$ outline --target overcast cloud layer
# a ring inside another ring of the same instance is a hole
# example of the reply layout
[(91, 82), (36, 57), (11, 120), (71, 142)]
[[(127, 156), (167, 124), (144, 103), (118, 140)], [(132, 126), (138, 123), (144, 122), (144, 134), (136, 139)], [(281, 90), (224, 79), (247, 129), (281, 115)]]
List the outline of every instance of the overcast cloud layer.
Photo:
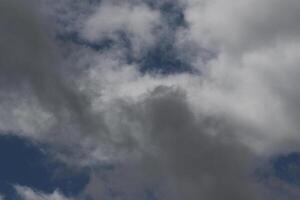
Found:
[[(63, 162), (72, 170), (89, 168), (91, 178), (84, 190), (77, 197), (67, 197), (59, 191), (47, 194), (25, 186), (14, 185), (18, 196), (25, 200), (121, 199), (210, 200), (250, 200), (283, 199), (300, 197), (299, 189), (275, 178), (262, 181), (255, 171), (274, 155), (299, 151), (300, 137), (299, 131), (300, 73), (300, 2), (296, 0), (176, 0), (145, 1), (141, 0), (112, 1), (48, 0), (1, 0), (0, 8), (0, 134), (16, 134), (50, 146), (51, 155)], [(173, 64), (185, 63), (189, 70), (167, 72), (164, 68), (171, 59)], [(168, 47), (156, 58), (155, 49), (162, 46)], [(103, 165), (113, 165), (113, 170), (103, 171)]]

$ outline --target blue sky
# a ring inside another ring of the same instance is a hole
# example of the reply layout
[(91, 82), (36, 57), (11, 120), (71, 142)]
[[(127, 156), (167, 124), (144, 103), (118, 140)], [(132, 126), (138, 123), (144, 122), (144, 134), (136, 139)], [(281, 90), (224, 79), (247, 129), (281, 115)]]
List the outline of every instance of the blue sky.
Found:
[(19, 185), (25, 185), (47, 193), (51, 193), (55, 190), (58, 189), (68, 196), (77, 195), (87, 183), (89, 178), (88, 171), (84, 170), (72, 172), (66, 168), (63, 163), (58, 162), (52, 159), (47, 150), (43, 145), (34, 144), (28, 139), (15, 136), (3, 135), (0, 140), (1, 146), (1, 154), (0, 156), (3, 161), (1, 165), (1, 193), (5, 195), (7, 199), (14, 199), (16, 198), (13, 186), (16, 184)]

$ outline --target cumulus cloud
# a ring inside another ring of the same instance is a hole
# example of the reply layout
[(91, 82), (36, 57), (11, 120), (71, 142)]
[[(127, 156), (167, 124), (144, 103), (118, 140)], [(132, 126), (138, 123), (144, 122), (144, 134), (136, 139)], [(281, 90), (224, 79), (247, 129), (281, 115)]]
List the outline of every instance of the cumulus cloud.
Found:
[[(226, 115), (230, 115), (239, 120), (244, 120), (253, 127), (258, 128), (258, 136), (262, 142), (260, 147), (254, 145), (256, 149), (260, 148), (265, 149), (277, 142), (283, 144), (285, 140), (298, 140), (298, 124), (292, 122), (299, 117), (291, 110), (298, 96), (296, 91), (297, 79), (293, 76), (298, 73), (297, 66), (299, 62), (297, 52), (299, 41), (297, 34), (299, 30), (297, 29), (299, 5), (296, 1), (266, 1), (262, 2), (254, 0), (244, 1), (234, 1), (229, 4), (223, 1), (192, 1), (185, 1), (186, 5), (185, 14), (189, 27), (185, 32), (185, 37), (215, 52), (215, 57), (206, 66), (200, 65), (203, 72), (207, 74), (209, 91), (205, 96), (209, 95), (213, 104), (217, 103), (216, 107), (226, 108)], [(288, 142), (285, 148), (291, 148), (292, 144)], [(195, 66), (199, 66), (196, 61)]]
[[(73, 167), (92, 167), (91, 180), (81, 195), (94, 198), (137, 199), (146, 198), (145, 191), (150, 190), (160, 198), (197, 200), (238, 199), (252, 200), (267, 199), (267, 187), (257, 180), (254, 172), (260, 160), (277, 153), (299, 150), (299, 113), (298, 104), (300, 97), (298, 90), (299, 58), (299, 18), (300, 4), (292, 0), (280, 1), (234, 0), (229, 3), (221, 0), (184, 0), (176, 2), (184, 15), (184, 24), (175, 29), (161, 28), (170, 26), (161, 13), (161, 6), (155, 6), (147, 1), (106, 1), (95, 3), (95, 8), (89, 13), (86, 5), (75, 11), (70, 8), (66, 9), (72, 17), (84, 13), (81, 19), (65, 17), (70, 24), (79, 23), (71, 27), (83, 39), (81, 44), (66, 47), (55, 38), (57, 25), (63, 34), (64, 27), (47, 18), (42, 14), (40, 5), (33, 1), (26, 4), (18, 0), (6, 0), (0, 3), (0, 21), (4, 28), (0, 30), (0, 68), (1, 93), (0, 130), (18, 132), (51, 143), (56, 156)], [(140, 63), (126, 60), (127, 53), (138, 53), (151, 49), (153, 45), (160, 45), (161, 37), (167, 37), (171, 30), (175, 40), (173, 48), (198, 70), (200, 74), (186, 73), (166, 75), (140, 72)], [(61, 193), (45, 194), (26, 187), (16, 186), (17, 192), (25, 199), (66, 199)], [(117, 43), (125, 38), (132, 45), (101, 49), (86, 47), (92, 43), (96, 45), (109, 38)], [(117, 167), (104, 174), (101, 163), (109, 163)], [(67, 6), (66, 0), (58, 6)], [(290, 188), (283, 184), (277, 184), (281, 187)]]
[(185, 10), (186, 18), (191, 26), (191, 36), (197, 41), (204, 43), (208, 42), (238, 52), (243, 50), (258, 49), (264, 46), (272, 46), (278, 42), (288, 40), (293, 38), (297, 40), (297, 34), (300, 32), (297, 25), (299, 16), (299, 3), (293, 0), (289, 0), (284, 2), (280, 1), (270, 1), (268, 0), (263, 2), (255, 0), (239, 1), (234, 1), (230, 4), (223, 1), (187, 0), (187, 9)]
[(134, 51), (139, 51), (155, 42), (155, 27), (157, 30), (160, 23), (160, 13), (157, 11), (150, 8), (144, 4), (132, 4), (124, 2), (125, 3), (111, 3), (105, 2), (100, 5), (98, 10), (87, 20), (82, 33), (83, 37), (94, 42), (108, 38), (120, 40), (119, 35), (123, 32), (129, 37), (133, 47)]
[(65, 197), (57, 191), (55, 191), (51, 194), (45, 194), (41, 192), (32, 190), (31, 188), (23, 186), (16, 185), (15, 187), (15, 191), (16, 189), (18, 195), (23, 199), (21, 200), (72, 200), (66, 197)]

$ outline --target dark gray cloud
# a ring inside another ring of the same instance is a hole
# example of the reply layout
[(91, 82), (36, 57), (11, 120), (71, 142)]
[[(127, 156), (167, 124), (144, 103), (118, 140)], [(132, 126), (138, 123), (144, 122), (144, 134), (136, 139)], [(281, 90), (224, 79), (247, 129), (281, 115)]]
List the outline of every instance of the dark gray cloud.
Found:
[[(219, 129), (213, 119), (208, 119), (204, 116), (200, 116), (200, 120), (195, 119), (190, 109), (187, 105), (182, 94), (163, 88), (158, 88), (152, 95), (148, 101), (147, 109), (149, 118), (145, 120), (149, 127), (153, 136), (154, 144), (159, 145), (159, 158), (158, 163), (163, 163), (166, 167), (166, 172), (171, 174), (171, 182), (175, 183), (177, 188), (175, 190), (180, 192), (178, 199), (232, 199), (259, 199), (253, 183), (251, 180), (251, 156), (247, 149), (238, 143), (228, 130), (223, 129), (217, 130), (219, 132), (217, 136), (212, 136), (207, 133), (210, 128)], [(212, 123), (213, 127), (210, 127)]]
[[(158, 194), (158, 198), (169, 199), (187, 199), (191, 200), (202, 199), (210, 200), (225, 199), (236, 199), (255, 200), (262, 199), (263, 195), (263, 188), (257, 183), (253, 173), (255, 168), (255, 157), (248, 148), (242, 145), (233, 134), (233, 129), (222, 120), (206, 116), (195, 116), (187, 103), (183, 92), (174, 88), (158, 87), (152, 92), (142, 101), (137, 104), (127, 107), (125, 116), (131, 116), (130, 118), (143, 127), (143, 132), (147, 141), (150, 145), (146, 147), (142, 146), (138, 147), (140, 155), (135, 159), (129, 159), (122, 162), (121, 167), (109, 172), (107, 178), (101, 178), (101, 169), (98, 176), (93, 177), (91, 183), (87, 186), (87, 191), (96, 199), (107, 197), (112, 192), (120, 195), (109, 197), (113, 199), (141, 199), (145, 193), (145, 188), (152, 188), (158, 185), (155, 190)], [(218, 133), (215, 136), (210, 134), (213, 128)], [(109, 185), (109, 190), (103, 185)], [(102, 188), (100, 191), (95, 188)]]
[[(62, 61), (63, 59), (60, 55), (60, 50), (57, 45), (51, 27), (54, 25), (47, 21), (44, 15), (40, 13), (41, 9), (38, 1), (31, 1), (7, 0), (3, 0), (0, 5), (0, 22), (1, 26), (0, 35), (0, 41), (1, 45), (0, 50), (0, 79), (2, 91), (14, 91), (18, 95), (24, 89), (32, 92), (38, 99), (38, 101), (46, 111), (54, 115), (58, 123), (72, 123), (79, 128), (81, 133), (86, 134), (96, 134), (95, 131), (104, 132), (104, 126), (102, 126), (100, 117), (93, 114), (90, 109), (90, 103), (88, 98), (84, 94), (80, 93), (75, 83), (67, 77), (72, 77), (72, 71), (64, 72), (65, 68)], [(65, 120), (67, 115), (69, 122)], [(56, 130), (55, 131), (61, 132), (61, 130)]]

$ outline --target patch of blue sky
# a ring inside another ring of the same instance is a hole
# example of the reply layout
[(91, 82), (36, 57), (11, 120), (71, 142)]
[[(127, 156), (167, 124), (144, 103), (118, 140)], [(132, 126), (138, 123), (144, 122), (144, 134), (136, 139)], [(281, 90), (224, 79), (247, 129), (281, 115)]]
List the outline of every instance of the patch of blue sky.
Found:
[(114, 45), (114, 41), (108, 38), (100, 41), (98, 42), (91, 42), (79, 36), (79, 33), (75, 31), (72, 32), (61, 34), (56, 35), (56, 39), (63, 43), (64, 45), (73, 44), (87, 48), (89, 48), (96, 51), (104, 51), (109, 49)]
[(161, 1), (157, 0), (146, 0), (145, 2), (151, 7), (154, 9), (158, 9), (162, 15), (162, 16), (167, 23), (170, 28), (175, 29), (180, 27), (187, 26), (187, 23), (184, 16), (184, 11), (183, 7), (179, 5), (179, 4), (176, 0), (170, 1), (166, 1), (161, 3)]
[(275, 176), (284, 181), (290, 184), (298, 185), (299, 187), (300, 183), (300, 153), (295, 152), (285, 155), (281, 155), (271, 160), (272, 163), (274, 176)]
[(180, 57), (177, 52), (172, 43), (172, 41), (161, 41), (163, 42), (157, 44), (152, 48), (147, 51), (141, 58), (136, 60), (140, 65), (140, 70), (144, 73), (148, 72), (153, 73), (153, 72), (168, 75), (168, 74), (185, 73), (191, 73), (195, 72), (195, 69), (191, 66), (189, 62), (181, 58)]
[(51, 193), (57, 189), (67, 196), (77, 195), (89, 181), (89, 176), (87, 171), (79, 171), (73, 172), (67, 171), (64, 165), (55, 161), (45, 152), (41, 146), (34, 144), (27, 139), (15, 136), (7, 135), (2, 135), (0, 138), (0, 157), (1, 161), (0, 170), (0, 193), (5, 195), (7, 199), (16, 199), (15, 193), (12, 185), (20, 185), (29, 187), (47, 193)]
[(259, 182), (263, 184), (275, 195), (276, 199), (286, 199), (293, 200), (299, 199), (299, 193), (294, 189), (300, 187), (300, 153), (296, 152), (294, 152), (287, 154), (277, 155), (269, 159), (269, 161), (255, 171)]
[(164, 34), (153, 47), (149, 49), (139, 58), (133, 61), (138, 63), (140, 66), (140, 71), (143, 73), (158, 73), (168, 75), (168, 74), (185, 73), (196, 73), (196, 71), (191, 65), (189, 61), (184, 59), (180, 56), (178, 51), (174, 45), (175, 43), (175, 39), (176, 29), (186, 25), (186, 22), (184, 17), (183, 10), (176, 1), (172, 1), (161, 3), (154, 1), (146, 1), (150, 7), (160, 10), (161, 15), (162, 13), (163, 20), (167, 23), (165, 23), (171, 31), (168, 31), (168, 34)]
[(275, 178), (285, 182), (288, 184), (295, 185), (300, 185), (300, 153), (294, 152), (284, 155), (278, 155), (271, 158), (268, 163), (267, 163), (263, 166), (257, 169), (256, 174), (259, 180), (263, 181), (267, 180), (271, 178)]

